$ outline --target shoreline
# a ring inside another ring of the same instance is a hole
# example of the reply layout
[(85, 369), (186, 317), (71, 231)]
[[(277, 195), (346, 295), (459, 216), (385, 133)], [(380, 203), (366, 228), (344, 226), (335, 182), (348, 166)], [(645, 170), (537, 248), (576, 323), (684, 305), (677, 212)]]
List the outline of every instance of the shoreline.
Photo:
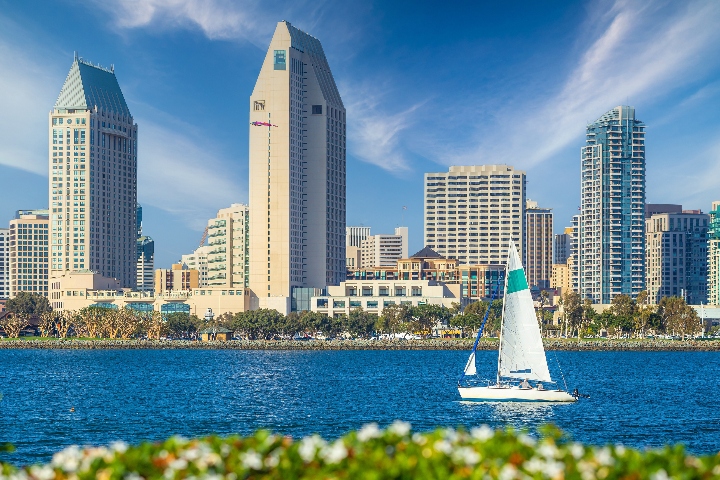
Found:
[[(318, 340), (303, 341), (283, 340), (251, 340), (215, 341), (207, 342), (184, 340), (132, 340), (110, 339), (1, 339), (0, 350), (38, 349), (85, 350), (116, 350), (120, 349), (153, 350), (282, 350), (303, 351), (362, 350), (464, 350), (469, 351), (472, 347), (474, 339), (377, 340), (334, 340), (330, 341)], [(546, 350), (565, 351), (720, 351), (720, 340), (677, 340), (619, 339), (542, 339)], [(498, 339), (487, 339), (478, 343), (478, 350), (498, 350)]]

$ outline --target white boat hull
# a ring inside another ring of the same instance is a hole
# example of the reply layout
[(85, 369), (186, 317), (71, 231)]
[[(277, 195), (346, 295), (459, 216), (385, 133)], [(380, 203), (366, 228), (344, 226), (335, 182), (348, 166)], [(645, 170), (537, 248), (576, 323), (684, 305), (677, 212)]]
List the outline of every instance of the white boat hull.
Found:
[(524, 389), (517, 386), (493, 385), (482, 387), (458, 387), (459, 393), (463, 400), (478, 401), (494, 401), (499, 402), (503, 401), (522, 402), (575, 402), (577, 399), (565, 391), (559, 390), (539, 390), (536, 388)]

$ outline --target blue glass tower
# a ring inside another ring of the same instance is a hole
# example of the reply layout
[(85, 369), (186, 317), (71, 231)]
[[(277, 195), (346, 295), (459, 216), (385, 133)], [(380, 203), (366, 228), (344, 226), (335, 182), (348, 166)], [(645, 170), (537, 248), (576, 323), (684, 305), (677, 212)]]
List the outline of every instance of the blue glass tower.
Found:
[(581, 150), (581, 211), (579, 229), (579, 239), (578, 286), (581, 297), (591, 299), (594, 303), (609, 304), (617, 294), (625, 294), (634, 297), (645, 288), (645, 262), (644, 253), (645, 231), (644, 219), (645, 197), (645, 148), (644, 144), (645, 124), (635, 118), (635, 108), (627, 106), (617, 106), (586, 127), (586, 144)]

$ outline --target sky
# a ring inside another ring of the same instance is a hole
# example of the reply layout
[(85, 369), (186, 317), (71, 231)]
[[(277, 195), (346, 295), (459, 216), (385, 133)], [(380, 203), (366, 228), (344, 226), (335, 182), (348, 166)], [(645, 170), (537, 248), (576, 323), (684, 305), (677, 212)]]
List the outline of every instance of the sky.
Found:
[(411, 253), (423, 248), (423, 175), (456, 165), (507, 164), (527, 171), (527, 197), (554, 211), (554, 230), (559, 234), (579, 208), (580, 151), (587, 124), (619, 104), (632, 105), (646, 126), (647, 203), (680, 203), (685, 208), (707, 210), (720, 195), (720, 1), (463, 2), (383, 1), (343, 2), (332, 1), (128, 0), (32, 0), (25, 2), (0, 0), (0, 115), (5, 120), (0, 131), (0, 226), (7, 223), (18, 209), (48, 207), (48, 118), (76, 53), (84, 59), (113, 68), (138, 127), (138, 199), (143, 207), (143, 233), (155, 239), (155, 268), (165, 268), (198, 247), (205, 224), (221, 208), (248, 201), (249, 98), (278, 20), (286, 20), (321, 41), (347, 111), (347, 225), (371, 226), (371, 234), (392, 233), (395, 226), (409, 226)]

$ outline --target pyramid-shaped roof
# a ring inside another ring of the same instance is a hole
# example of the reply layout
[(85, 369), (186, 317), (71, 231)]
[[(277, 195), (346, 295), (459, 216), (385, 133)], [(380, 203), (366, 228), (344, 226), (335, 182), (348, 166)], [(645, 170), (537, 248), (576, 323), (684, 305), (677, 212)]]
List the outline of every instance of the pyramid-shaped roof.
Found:
[(426, 246), (418, 252), (411, 256), (410, 258), (445, 258), (430, 248)]
[(101, 109), (129, 117), (131, 115), (113, 70), (96, 66), (76, 56), (54, 107), (58, 109), (92, 109), (96, 106)]

